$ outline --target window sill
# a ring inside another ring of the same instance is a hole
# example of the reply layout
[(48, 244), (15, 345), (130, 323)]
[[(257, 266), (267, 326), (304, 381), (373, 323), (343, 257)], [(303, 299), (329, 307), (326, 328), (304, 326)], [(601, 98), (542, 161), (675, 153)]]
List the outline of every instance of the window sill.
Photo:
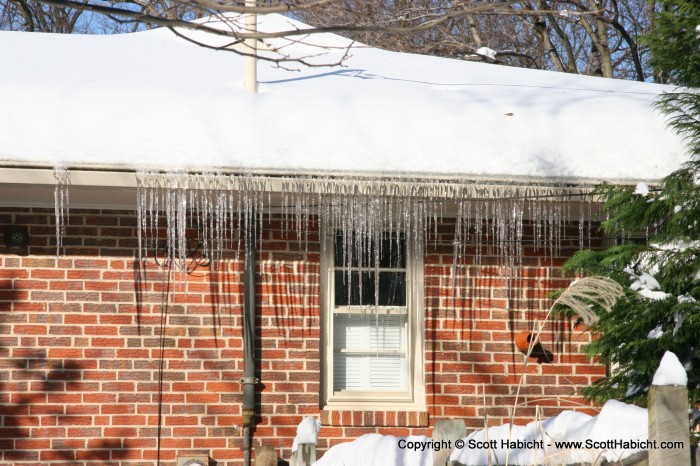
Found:
[(377, 410), (361, 409), (336, 409), (328, 408), (320, 411), (320, 420), (322, 425), (333, 426), (356, 427), (429, 427), (429, 415), (427, 411), (411, 410), (387, 410), (383, 408), (378, 408)]

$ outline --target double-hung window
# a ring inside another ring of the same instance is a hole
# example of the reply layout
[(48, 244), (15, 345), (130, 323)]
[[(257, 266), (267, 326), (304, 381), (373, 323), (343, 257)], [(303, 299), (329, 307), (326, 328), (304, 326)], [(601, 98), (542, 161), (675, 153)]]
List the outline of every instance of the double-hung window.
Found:
[(423, 371), (422, 268), (422, 262), (413, 257), (406, 236), (397, 233), (380, 235), (369, 238), (335, 232), (326, 237), (322, 284), (324, 315), (324, 396), (327, 407), (340, 406), (368, 409), (386, 409), (388, 404), (395, 407), (419, 407), (424, 405)]

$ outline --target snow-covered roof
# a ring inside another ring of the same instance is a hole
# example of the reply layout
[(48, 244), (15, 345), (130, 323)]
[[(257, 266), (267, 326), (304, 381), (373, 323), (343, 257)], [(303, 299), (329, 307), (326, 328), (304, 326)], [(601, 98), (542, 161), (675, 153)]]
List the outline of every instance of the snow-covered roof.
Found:
[[(293, 174), (340, 173), (453, 177), (589, 179), (618, 181), (657, 179), (678, 167), (687, 158), (682, 140), (664, 127), (664, 118), (651, 107), (656, 95), (672, 89), (648, 83), (622, 81), (392, 52), (362, 46), (352, 49), (343, 67), (309, 68), (291, 63), (298, 71), (287, 70), (265, 61), (258, 62), (259, 94), (246, 93), (243, 86), (244, 59), (234, 53), (207, 49), (188, 42), (163, 29), (120, 35), (66, 35), (0, 32), (0, 161), (1, 165), (181, 169)], [(349, 40), (323, 33), (307, 41), (336, 46), (317, 61), (334, 62)], [(301, 26), (281, 16), (270, 15), (259, 18), (260, 29), (269, 31)], [(319, 52), (302, 43), (290, 43), (284, 50), (293, 55)], [(187, 32), (202, 41), (217, 41), (200, 33)]]

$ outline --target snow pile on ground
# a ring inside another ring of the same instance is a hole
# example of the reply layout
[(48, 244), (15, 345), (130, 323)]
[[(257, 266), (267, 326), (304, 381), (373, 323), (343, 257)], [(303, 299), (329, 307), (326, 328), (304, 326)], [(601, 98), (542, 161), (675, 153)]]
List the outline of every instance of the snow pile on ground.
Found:
[(432, 466), (432, 451), (429, 447), (423, 450), (405, 447), (401, 449), (400, 445), (427, 445), (431, 443), (429, 438), (424, 436), (395, 437), (390, 435), (366, 434), (353, 441), (336, 445), (327, 451), (320, 460), (315, 462), (313, 466)]
[[(599, 415), (594, 417), (582, 413), (567, 411), (542, 421), (534, 421), (524, 426), (507, 424), (473, 432), (461, 440), (463, 448), (455, 448), (449, 459), (465, 466), (493, 464), (509, 465), (554, 464), (599, 463), (603, 460), (614, 462), (628, 457), (647, 448), (648, 430), (647, 410), (610, 399), (603, 407)], [(432, 466), (432, 452), (435, 446), (429, 437), (421, 436), (399, 437), (387, 435), (367, 434), (355, 440), (337, 445), (328, 450), (314, 466)], [(580, 442), (580, 444), (562, 444), (558, 442)]]
[(321, 424), (319, 420), (312, 416), (306, 416), (300, 423), (297, 428), (297, 433), (293, 441), (292, 452), (296, 451), (299, 445), (304, 444), (317, 444), (318, 436)]
[[(648, 436), (647, 429), (647, 410), (613, 400), (606, 402), (598, 416), (592, 417), (581, 413), (566, 411), (540, 422), (534, 421), (525, 426), (515, 426), (505, 425), (474, 432), (464, 439), (465, 448), (454, 450), (450, 458), (464, 465), (480, 465), (489, 464), (489, 455), (491, 464), (506, 464), (513, 465), (528, 465), (536, 462), (562, 464), (591, 463), (602, 460), (615, 461), (625, 458), (645, 448)], [(520, 443), (530, 445), (538, 441), (543, 448), (502, 448), (502, 441), (509, 442), (508, 446)], [(496, 448), (483, 448), (487, 444), (481, 443), (488, 438)], [(620, 447), (609, 442), (618, 440), (629, 443)], [(561, 442), (582, 442), (580, 446), (557, 444)], [(469, 448), (470, 443), (480, 448)]]
[(661, 386), (673, 385), (678, 386), (686, 386), (688, 381), (686, 370), (677, 357), (673, 352), (666, 351), (652, 380), (652, 385)]
[[(603, 460), (614, 463), (649, 448), (648, 435), (648, 413), (646, 409), (609, 399), (596, 417), (573, 411), (566, 411), (545, 420), (531, 422), (525, 426), (506, 424), (472, 432), (466, 437), (454, 443), (454, 449), (449, 459), (465, 466), (480, 466), (488, 464), (515, 465), (547, 464), (568, 465), (583, 463), (600, 464)], [(431, 466), (434, 445), (430, 438), (423, 436), (399, 437), (368, 434), (353, 441), (333, 446), (314, 466), (344, 465), (349, 466)], [(687, 372), (674, 353), (666, 351), (654, 376), (653, 385), (687, 385)], [(302, 426), (307, 419), (299, 427), (298, 432), (303, 431)]]
[[(501, 441), (512, 440), (516, 442), (526, 442), (526, 445), (532, 445), (533, 441), (538, 442), (542, 440), (542, 433), (540, 423), (532, 422), (525, 426), (506, 424), (492, 427), (486, 430), (481, 430), (473, 432), (463, 440), (465, 444), (464, 448), (454, 450), (450, 458), (466, 465), (507, 464), (512, 465), (529, 464), (536, 464), (543, 456), (543, 450), (536, 448), (526, 448), (500, 449)], [(491, 448), (492, 444), (497, 448)]]

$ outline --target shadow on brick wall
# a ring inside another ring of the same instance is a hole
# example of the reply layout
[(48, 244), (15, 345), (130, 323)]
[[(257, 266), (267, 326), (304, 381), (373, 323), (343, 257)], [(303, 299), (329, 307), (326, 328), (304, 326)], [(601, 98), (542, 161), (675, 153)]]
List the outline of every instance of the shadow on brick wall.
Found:
[(50, 358), (46, 350), (37, 343), (31, 344), (35, 337), (22, 337), (12, 329), (17, 325), (30, 325), (35, 320), (42, 322), (42, 315), (12, 313), (12, 303), (18, 299), (12, 280), (0, 281), (0, 463), (11, 464), (17, 462), (43, 464), (49, 461), (92, 461), (103, 464), (116, 456), (123, 456), (128, 449), (123, 447), (120, 439), (101, 438), (98, 427), (85, 423), (91, 416), (82, 412), (84, 391), (82, 386), (84, 368), (80, 359)]

